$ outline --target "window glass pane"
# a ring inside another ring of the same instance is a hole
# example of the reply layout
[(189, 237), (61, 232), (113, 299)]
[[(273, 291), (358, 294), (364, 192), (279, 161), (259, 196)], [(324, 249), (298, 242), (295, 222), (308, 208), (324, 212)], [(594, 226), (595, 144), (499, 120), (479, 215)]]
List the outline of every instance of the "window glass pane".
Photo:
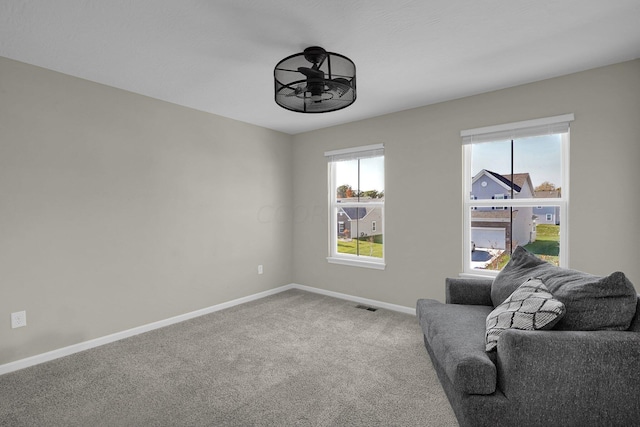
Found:
[(337, 194), (336, 195), (338, 203), (339, 201), (347, 199), (353, 199), (357, 197), (358, 185), (358, 160), (354, 158), (354, 160), (340, 161), (334, 163), (333, 167), (335, 171), (335, 180)]
[(555, 265), (559, 265), (560, 243), (560, 215), (558, 206), (527, 206), (509, 207), (504, 210), (497, 211), (485, 206), (478, 206), (471, 214), (471, 228), (470, 232), (471, 240), (471, 270), (501, 270), (509, 260), (511, 251), (520, 245), (541, 258)]
[(383, 258), (383, 250), (382, 207), (340, 207), (337, 212), (337, 253)]
[(510, 209), (500, 210), (496, 210), (491, 207), (478, 206), (477, 209), (471, 212), (471, 230), (470, 234), (472, 243), (471, 246), (472, 251), (471, 262), (472, 269), (499, 269), (503, 266), (497, 263), (499, 257), (505, 252), (509, 255), (510, 251), (512, 236), (511, 221), (512, 213)]
[[(357, 254), (357, 251), (352, 252), (347, 248), (351, 245), (342, 245), (344, 249), (342, 252), (340, 249), (340, 241), (346, 242), (350, 242), (353, 237), (357, 237), (358, 233), (358, 216), (362, 215), (364, 209), (356, 207), (339, 207), (337, 211), (338, 236), (337, 234), (338, 242), (338, 252)], [(356, 248), (355, 243), (353, 248)]]
[(384, 196), (384, 156), (379, 156), (377, 157), (366, 158), (360, 160), (360, 174), (359, 191), (360, 201), (364, 202), (371, 201), (380, 201)]
[(472, 196), (478, 200), (511, 198), (513, 188), (513, 198), (528, 198), (532, 197), (557, 198), (561, 197), (562, 177), (562, 142), (560, 134), (526, 138), (514, 140), (513, 147), (513, 171), (511, 171), (511, 141), (501, 141), (488, 143), (474, 144), (471, 150), (472, 184)]
[(560, 210), (559, 206), (544, 206), (540, 207), (536, 206), (533, 209), (536, 225), (535, 224), (534, 238), (530, 243), (523, 246), (528, 250), (551, 264), (558, 266), (560, 265), (560, 234), (562, 225), (560, 215)]
[[(559, 198), (562, 185), (562, 142), (560, 134), (542, 136), (526, 138), (514, 140), (513, 154), (514, 156), (514, 173), (517, 174), (516, 184), (523, 184), (527, 173), (531, 183), (536, 197), (551, 198)], [(520, 198), (532, 196), (525, 194), (518, 195)]]
[(511, 141), (500, 141), (496, 142), (475, 144), (471, 146), (471, 188), (473, 199), (480, 200), (495, 199), (497, 195), (501, 195), (497, 198), (511, 198), (511, 182), (510, 178), (511, 170)]

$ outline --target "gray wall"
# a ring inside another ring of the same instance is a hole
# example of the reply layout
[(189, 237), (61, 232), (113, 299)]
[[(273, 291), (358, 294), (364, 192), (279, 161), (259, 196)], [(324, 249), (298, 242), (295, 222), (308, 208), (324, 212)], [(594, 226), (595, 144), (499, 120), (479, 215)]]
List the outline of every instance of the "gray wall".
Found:
[[(622, 269), (638, 287), (640, 280), (637, 246), (640, 236), (636, 221), (640, 207), (640, 167), (640, 60), (308, 133), (291, 136), (122, 91), (6, 59), (0, 58), (0, 365), (9, 362), (281, 286), (291, 282), (412, 307), (418, 297), (444, 298), (443, 279), (461, 272), (461, 152), (459, 132), (464, 129), (573, 112), (577, 116), (571, 131), (571, 200), (569, 217), (571, 266), (600, 274)], [(380, 142), (386, 144), (386, 271), (327, 264), (327, 169), (323, 151)], [(9, 313), (27, 309), (28, 327), (10, 329)], [(265, 275), (256, 275), (257, 264), (264, 264)]]
[[(418, 297), (444, 299), (444, 277), (457, 275), (462, 269), (462, 165), (460, 130), (575, 112), (576, 119), (571, 126), (570, 180), (571, 184), (569, 218), (562, 223), (569, 226), (569, 266), (596, 274), (608, 274), (616, 270), (624, 271), (640, 290), (640, 264), (638, 258), (640, 231), (637, 220), (640, 209), (640, 66), (640, 60), (624, 63), (521, 86), (488, 93), (294, 136), (294, 210), (302, 214), (294, 217), (294, 281), (301, 284), (412, 307)], [(325, 151), (384, 142), (386, 159), (386, 270), (380, 271), (327, 263), (327, 203)], [(367, 102), (365, 93), (356, 102)]]
[[(0, 364), (103, 336), (291, 283), (292, 241), (291, 216), (275, 215), (275, 207), (290, 211), (293, 176), (291, 136), (137, 95), (2, 58), (0, 62)], [(10, 312), (27, 310), (27, 328), (10, 329)], [(264, 275), (257, 275), (257, 264), (264, 264)]]

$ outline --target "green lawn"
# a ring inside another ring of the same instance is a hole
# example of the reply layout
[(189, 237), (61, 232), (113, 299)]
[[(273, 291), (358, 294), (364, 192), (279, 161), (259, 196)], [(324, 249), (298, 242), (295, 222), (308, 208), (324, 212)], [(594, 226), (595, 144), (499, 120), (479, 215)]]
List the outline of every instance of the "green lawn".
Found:
[[(555, 265), (559, 265), (559, 226), (543, 224), (537, 226), (537, 234), (536, 241), (523, 247), (543, 259)], [(383, 244), (353, 239), (349, 241), (338, 240), (338, 253), (350, 254), (382, 258), (383, 254)], [(509, 261), (509, 255), (505, 253), (499, 257), (497, 269), (501, 269)], [(497, 266), (488, 267), (493, 270)], [(359, 253), (357, 246), (359, 244)]]
[(559, 226), (553, 225), (548, 225), (538, 225), (536, 229), (537, 233), (536, 241), (525, 246), (526, 249), (533, 253), (541, 255), (553, 256), (557, 257), (559, 254)]
[(526, 245), (523, 247), (546, 261), (557, 266), (559, 265), (559, 226), (557, 225), (542, 224), (536, 227), (536, 241)]
[[(536, 241), (525, 245), (524, 248), (544, 260), (554, 265), (559, 266), (559, 225), (542, 224), (536, 227)], [(500, 270), (506, 265), (511, 256), (506, 252), (505, 252), (486, 269), (496, 270)]]
[[(355, 240), (348, 241), (338, 240), (337, 244), (338, 248), (338, 253), (352, 254), (356, 255), (367, 256), (382, 258), (383, 256), (383, 243), (375, 243), (364, 241), (353, 239)], [(359, 245), (359, 254), (358, 249), (357, 245)]]

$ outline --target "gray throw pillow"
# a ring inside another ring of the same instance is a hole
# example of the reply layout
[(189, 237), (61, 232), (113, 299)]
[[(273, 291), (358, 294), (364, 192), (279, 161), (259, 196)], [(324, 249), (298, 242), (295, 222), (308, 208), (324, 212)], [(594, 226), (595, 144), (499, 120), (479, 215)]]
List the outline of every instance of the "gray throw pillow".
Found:
[(550, 329), (565, 315), (565, 307), (563, 303), (553, 298), (541, 280), (536, 277), (528, 280), (520, 286), (501, 304), (496, 307), (488, 316), (486, 320), (486, 351), (491, 351), (497, 347), (498, 340), (503, 331), (507, 329), (534, 330)]
[(506, 299), (521, 283), (532, 277), (540, 278), (554, 297), (566, 306), (566, 314), (554, 329), (569, 330), (628, 330), (635, 313), (637, 294), (633, 285), (622, 272), (615, 272), (605, 277), (595, 276), (584, 272), (557, 267), (540, 259), (522, 247), (517, 247), (512, 254), (510, 261), (496, 277), (492, 285), (491, 294), (492, 303), (496, 306)]

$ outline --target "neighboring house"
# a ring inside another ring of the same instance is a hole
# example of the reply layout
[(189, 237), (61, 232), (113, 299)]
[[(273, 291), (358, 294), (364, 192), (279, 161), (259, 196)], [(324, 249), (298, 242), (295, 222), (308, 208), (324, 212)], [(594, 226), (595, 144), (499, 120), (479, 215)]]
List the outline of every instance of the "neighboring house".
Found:
[(354, 238), (374, 236), (383, 234), (383, 226), (380, 208), (372, 207), (362, 207), (358, 208), (354, 207), (340, 207), (337, 214), (338, 236), (344, 238)]
[[(547, 224), (560, 225), (560, 210), (559, 206), (537, 206), (533, 208), (533, 212), (537, 217), (537, 224)], [(561, 198), (561, 190), (559, 189), (549, 191), (536, 191), (534, 197), (537, 198)]]
[[(471, 213), (471, 239), (477, 247), (500, 249), (506, 249), (512, 246), (524, 245), (536, 240), (536, 218), (532, 207), (519, 207), (511, 209), (506, 207), (475, 207)], [(529, 173), (513, 174), (513, 182), (510, 175), (503, 175), (483, 169), (472, 180), (472, 200), (483, 200), (510, 199), (513, 190), (513, 199), (524, 198), (533, 198), (534, 194), (532, 182)]]

